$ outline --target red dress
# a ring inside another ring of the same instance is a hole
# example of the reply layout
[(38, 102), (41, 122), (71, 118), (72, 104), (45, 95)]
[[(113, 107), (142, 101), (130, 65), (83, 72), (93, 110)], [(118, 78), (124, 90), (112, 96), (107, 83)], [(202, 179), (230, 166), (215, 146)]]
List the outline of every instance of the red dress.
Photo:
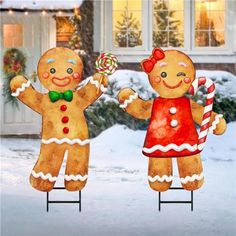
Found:
[(159, 97), (154, 100), (151, 118), (150, 123), (148, 127), (143, 149), (143, 155), (150, 157), (179, 157), (184, 156), (193, 155), (200, 152), (197, 147), (198, 141), (198, 134), (196, 130), (192, 116), (190, 104), (190, 100), (186, 97), (174, 98), (165, 98)]

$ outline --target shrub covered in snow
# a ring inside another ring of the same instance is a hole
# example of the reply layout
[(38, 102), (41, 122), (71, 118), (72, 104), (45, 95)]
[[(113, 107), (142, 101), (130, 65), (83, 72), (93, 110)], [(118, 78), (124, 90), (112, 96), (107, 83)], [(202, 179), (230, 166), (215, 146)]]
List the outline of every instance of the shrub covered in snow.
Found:
[[(88, 117), (89, 123), (90, 134), (92, 137), (96, 136), (104, 130), (115, 124), (124, 124), (134, 130), (140, 129), (141, 130), (147, 128), (148, 120), (137, 120), (125, 112), (120, 108), (116, 98), (117, 98), (118, 92), (123, 88), (130, 87), (137, 91), (140, 97), (144, 99), (149, 99), (158, 96), (149, 83), (147, 75), (143, 72), (139, 72), (128, 70), (119, 70), (109, 77), (109, 85), (107, 93), (103, 95), (100, 99), (86, 110), (86, 116)], [(215, 82), (216, 90), (215, 100), (213, 109), (218, 113), (224, 114), (224, 116), (228, 122), (236, 120), (236, 76), (228, 72), (222, 71), (208, 71), (200, 70), (196, 73), (198, 77), (205, 76), (211, 78)], [(196, 101), (201, 104), (204, 104), (206, 97), (204, 87), (202, 87), (193, 98)]]

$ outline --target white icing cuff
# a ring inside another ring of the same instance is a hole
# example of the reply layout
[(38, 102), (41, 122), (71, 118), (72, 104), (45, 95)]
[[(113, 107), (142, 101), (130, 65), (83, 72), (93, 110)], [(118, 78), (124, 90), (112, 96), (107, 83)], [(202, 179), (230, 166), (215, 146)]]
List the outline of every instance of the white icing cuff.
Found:
[(198, 180), (198, 181), (204, 178), (203, 171), (202, 173), (198, 175), (199, 174), (195, 174), (191, 176), (187, 176), (184, 178), (180, 178), (181, 183), (184, 184), (189, 183), (187, 182), (192, 182), (196, 180)]
[(88, 139), (82, 140), (78, 138), (74, 139), (64, 138), (60, 139), (56, 138), (51, 138), (49, 139), (42, 139), (42, 143), (45, 144), (49, 144), (54, 142), (58, 144), (66, 143), (72, 145), (77, 143), (78, 144), (82, 146), (87, 145), (85, 144), (89, 144), (90, 140)]
[(89, 76), (90, 80), (90, 83), (94, 85), (98, 88), (104, 93), (107, 92), (107, 88), (102, 84), (99, 83), (99, 81), (93, 79), (92, 75), (90, 78)]
[(183, 143), (185, 144), (177, 145), (172, 143), (170, 144), (169, 144), (165, 146), (160, 145), (156, 145), (152, 147), (148, 148), (144, 147), (143, 150), (146, 153), (152, 153), (158, 150), (163, 152), (167, 152), (172, 149), (173, 150), (179, 152), (185, 149), (189, 150), (187, 151), (193, 152), (197, 150), (197, 144), (191, 145), (187, 143)]
[(11, 93), (11, 97), (12, 96), (16, 97), (19, 96), (20, 93), (24, 91), (24, 90), (30, 86), (30, 84), (31, 84), (29, 80), (25, 83), (22, 83), (21, 87), (18, 88), (17, 87), (16, 92)]
[(65, 175), (65, 180), (68, 181), (72, 181), (70, 180), (77, 181), (83, 181), (87, 180), (88, 176), (89, 175), (83, 175), (85, 176), (79, 175), (74, 175), (70, 174), (72, 175)]
[(120, 105), (121, 108), (126, 108), (128, 105), (129, 104), (133, 102), (134, 100), (138, 98), (138, 94), (136, 93), (134, 94), (129, 96), (128, 99), (125, 100), (123, 104)]
[(165, 182), (163, 181), (167, 182), (171, 182), (173, 180), (173, 176), (169, 175), (171, 176), (164, 175), (161, 177), (159, 175), (153, 176), (155, 177), (148, 176), (148, 180), (153, 183), (154, 182), (156, 181), (161, 182)]
[(50, 173), (45, 174), (47, 175), (43, 174), (43, 172), (40, 172), (36, 173), (33, 169), (31, 173), (34, 178), (42, 178), (44, 180), (48, 180), (50, 182), (55, 182), (57, 179), (57, 177), (53, 177)]
[(224, 117), (223, 116), (222, 114), (217, 114), (215, 117), (214, 121), (212, 123), (211, 128), (210, 126), (209, 130), (212, 134), (213, 132), (216, 128), (217, 124), (220, 122), (220, 118)]

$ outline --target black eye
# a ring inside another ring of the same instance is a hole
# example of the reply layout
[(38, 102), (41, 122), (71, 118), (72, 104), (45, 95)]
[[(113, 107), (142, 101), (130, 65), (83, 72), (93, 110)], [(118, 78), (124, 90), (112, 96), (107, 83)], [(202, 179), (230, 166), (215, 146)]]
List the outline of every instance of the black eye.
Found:
[(184, 72), (180, 72), (176, 75), (179, 76), (186, 76), (186, 75)]
[(68, 68), (67, 71), (67, 73), (72, 74), (73, 73), (73, 69), (72, 68)]
[(163, 78), (167, 77), (167, 73), (166, 72), (162, 72), (161, 75), (162, 79)]
[(56, 72), (55, 68), (51, 68), (50, 71), (51, 74), (54, 74)]

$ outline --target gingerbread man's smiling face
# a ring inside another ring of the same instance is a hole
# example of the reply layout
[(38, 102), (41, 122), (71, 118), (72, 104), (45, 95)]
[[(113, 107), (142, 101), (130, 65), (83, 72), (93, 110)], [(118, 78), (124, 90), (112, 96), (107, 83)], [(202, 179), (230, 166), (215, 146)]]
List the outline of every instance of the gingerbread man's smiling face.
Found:
[(56, 91), (63, 92), (67, 90), (72, 90), (76, 88), (81, 80), (83, 68), (83, 64), (79, 56), (73, 51), (67, 48), (57, 47), (51, 49), (44, 53), (40, 60), (38, 64), (38, 76), (40, 80), (44, 87), (51, 91)]
[(193, 63), (189, 57), (183, 53), (179, 51), (175, 50), (168, 50), (164, 51), (165, 57), (162, 59), (157, 61), (152, 71), (148, 74), (150, 83), (154, 89), (158, 92), (161, 97), (166, 98), (177, 98), (183, 96), (187, 92), (195, 78), (195, 69)]

